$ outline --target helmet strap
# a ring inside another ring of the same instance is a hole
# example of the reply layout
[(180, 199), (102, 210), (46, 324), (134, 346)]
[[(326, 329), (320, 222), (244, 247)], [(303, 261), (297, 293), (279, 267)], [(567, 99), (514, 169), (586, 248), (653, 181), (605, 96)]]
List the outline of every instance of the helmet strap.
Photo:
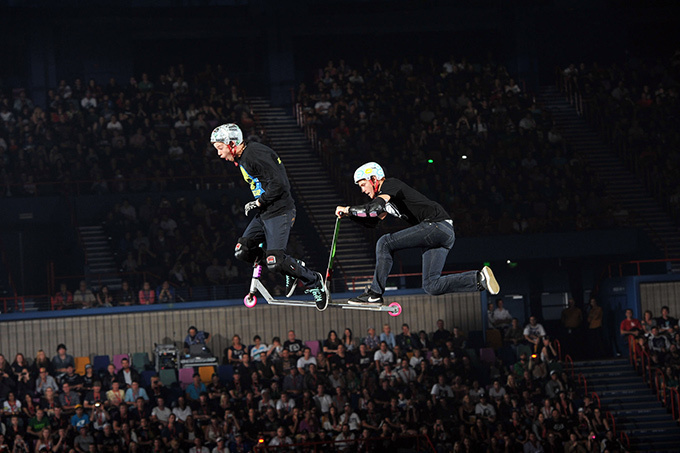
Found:
[(369, 180), (373, 188), (375, 194), (377, 194), (379, 190), (379, 182), (375, 176), (371, 176)]

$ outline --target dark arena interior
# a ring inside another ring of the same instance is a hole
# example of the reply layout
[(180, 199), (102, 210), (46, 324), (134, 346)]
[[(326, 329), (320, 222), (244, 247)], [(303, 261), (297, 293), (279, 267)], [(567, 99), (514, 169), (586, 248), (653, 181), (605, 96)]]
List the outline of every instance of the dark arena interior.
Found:
[(680, 452), (680, 96), (680, 3), (666, 0), (75, 0), (0, 0), (0, 453), (201, 453), (252, 452)]

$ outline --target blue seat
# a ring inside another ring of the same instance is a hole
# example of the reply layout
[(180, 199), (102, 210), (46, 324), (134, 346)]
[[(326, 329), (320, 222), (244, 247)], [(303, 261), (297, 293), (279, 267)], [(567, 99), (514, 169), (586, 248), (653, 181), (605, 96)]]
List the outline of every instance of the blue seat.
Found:
[(221, 383), (224, 384), (231, 382), (233, 378), (234, 369), (232, 365), (219, 365), (217, 372)]
[(109, 364), (111, 363), (108, 355), (98, 355), (93, 358), (92, 366), (95, 373), (101, 373), (106, 371)]
[(141, 372), (141, 376), (143, 384), (146, 388), (150, 388), (151, 386), (151, 378), (157, 375), (157, 373), (153, 370), (145, 370)]

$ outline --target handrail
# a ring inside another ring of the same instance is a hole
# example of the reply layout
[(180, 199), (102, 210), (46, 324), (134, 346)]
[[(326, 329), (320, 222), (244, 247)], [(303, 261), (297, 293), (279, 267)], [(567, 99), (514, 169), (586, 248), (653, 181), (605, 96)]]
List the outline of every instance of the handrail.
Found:
[[(657, 400), (662, 402), (663, 405), (666, 405), (666, 381), (664, 373), (658, 368), (655, 369), (654, 384), (654, 390), (657, 396)], [(661, 383), (659, 383), (659, 375), (661, 378)]]
[[(257, 452), (280, 451), (284, 449), (288, 449), (298, 451), (298, 447), (312, 447), (314, 452), (321, 452), (331, 450), (333, 446), (337, 444), (345, 446), (356, 445), (360, 442), (367, 441), (372, 443), (391, 439), (391, 437), (371, 437), (367, 439), (358, 438), (345, 440), (336, 440), (310, 441), (302, 443), (293, 443), (284, 447), (280, 446), (271, 446), (265, 445), (264, 438), (258, 439), (258, 443), (253, 447), (253, 451)], [(432, 451), (433, 453), (437, 452), (428, 435), (418, 434), (414, 435), (399, 436), (398, 439), (415, 439), (419, 447), (421, 441), (427, 444), (431, 450), (426, 449), (417, 448), (418, 451)]]
[[(610, 278), (613, 276), (617, 276), (621, 277), (623, 274), (623, 266), (628, 265), (636, 265), (637, 275), (641, 275), (641, 264), (662, 263), (676, 262), (680, 262), (680, 258), (664, 258), (662, 259), (658, 259), (636, 260), (627, 261), (616, 263), (610, 263), (608, 266), (608, 274)], [(612, 267), (618, 267), (618, 275), (615, 275), (612, 271)]]
[(678, 388), (671, 388), (669, 389), (671, 404), (671, 408), (672, 416), (674, 421), (678, 422), (680, 417), (680, 393)]
[(622, 431), (620, 437), (622, 443), (623, 443), (625, 442), (625, 446), (629, 451), (630, 447), (630, 439), (628, 435), (625, 431)]
[(636, 356), (637, 354), (635, 346), (635, 337), (632, 335), (628, 335), (627, 340), (628, 340), (629, 360), (630, 364), (636, 369), (637, 369), (637, 358)]
[(611, 411), (607, 410), (605, 413), (605, 418), (611, 420), (611, 423), (613, 434), (616, 435), (616, 422), (614, 417)]
[(596, 392), (592, 392), (591, 397), (592, 395), (593, 400), (596, 400), (597, 402), (598, 408), (601, 409), (601, 401), (599, 396)]
[[(651, 357), (648, 351), (642, 348), (642, 359), (641, 368), (644, 382), (651, 386), (652, 377), (651, 376), (652, 371), (651, 370)], [(647, 365), (645, 367), (645, 357)], [(649, 370), (649, 375), (647, 374), (647, 370)]]
[(572, 357), (568, 354), (566, 354), (564, 359), (565, 363), (569, 365), (571, 370), (570, 375), (573, 380), (574, 378), (574, 363)]
[[(583, 374), (579, 372), (578, 377), (578, 384), (584, 387), (584, 395), (586, 395), (588, 394), (587, 387), (587, 380)], [(581, 382), (582, 380), (583, 382), (583, 383)]]
[(562, 360), (561, 349), (561, 344), (559, 340), (557, 339), (556, 338), (553, 342), (556, 346), (557, 347), (558, 359), (561, 363)]

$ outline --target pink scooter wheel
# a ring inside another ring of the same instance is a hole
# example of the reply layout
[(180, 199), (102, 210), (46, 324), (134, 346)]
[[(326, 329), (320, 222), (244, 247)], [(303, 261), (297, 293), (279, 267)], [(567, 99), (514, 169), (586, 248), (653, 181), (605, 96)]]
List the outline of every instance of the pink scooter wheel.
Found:
[(254, 307), (257, 303), (257, 297), (254, 295), (249, 294), (244, 297), (244, 305), (249, 308), (250, 308)]

